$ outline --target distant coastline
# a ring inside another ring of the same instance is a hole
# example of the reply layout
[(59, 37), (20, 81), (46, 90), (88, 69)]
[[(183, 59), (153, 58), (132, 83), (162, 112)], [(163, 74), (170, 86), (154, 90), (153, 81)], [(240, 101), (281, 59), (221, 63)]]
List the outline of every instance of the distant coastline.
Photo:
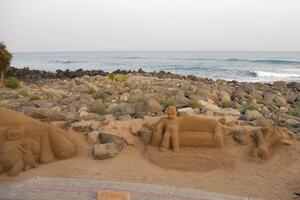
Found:
[(64, 71), (68, 69), (71, 71), (75, 71), (79, 69), (94, 71), (102, 70), (106, 72), (112, 72), (120, 69), (128, 71), (137, 71), (141, 68), (146, 72), (163, 71), (184, 76), (193, 75), (214, 80), (221, 79), (229, 81), (234, 80), (242, 82), (273, 82), (277, 81), (296, 82), (300, 82), (300, 52), (234, 52), (212, 51), (126, 51), (118, 51), (116, 52), (51, 52), (29, 53), (17, 53), (13, 54), (12, 66), (19, 68), (29, 67), (30, 69), (54, 72), (58, 70)]

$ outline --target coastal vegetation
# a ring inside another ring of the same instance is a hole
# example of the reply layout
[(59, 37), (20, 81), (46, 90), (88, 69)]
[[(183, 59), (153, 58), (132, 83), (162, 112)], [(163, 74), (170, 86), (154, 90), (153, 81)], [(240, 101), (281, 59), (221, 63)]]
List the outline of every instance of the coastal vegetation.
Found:
[[(7, 71), (10, 66), (11, 61), (12, 57), (12, 54), (7, 50), (6, 45), (2, 42), (0, 42), (0, 87), (3, 87), (4, 83), (4, 73)], [(11, 82), (8, 81), (8, 86)], [(13, 87), (17, 85), (13, 84)]]

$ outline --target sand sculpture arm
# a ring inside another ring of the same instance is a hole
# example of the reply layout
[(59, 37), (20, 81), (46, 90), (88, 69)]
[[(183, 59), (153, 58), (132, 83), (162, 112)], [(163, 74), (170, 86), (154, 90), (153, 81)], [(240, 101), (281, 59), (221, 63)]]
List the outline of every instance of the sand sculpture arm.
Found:
[(164, 132), (166, 123), (166, 119), (165, 118), (161, 118), (154, 127), (153, 130), (153, 131), (151, 139), (151, 145), (156, 146), (160, 146), (161, 142)]

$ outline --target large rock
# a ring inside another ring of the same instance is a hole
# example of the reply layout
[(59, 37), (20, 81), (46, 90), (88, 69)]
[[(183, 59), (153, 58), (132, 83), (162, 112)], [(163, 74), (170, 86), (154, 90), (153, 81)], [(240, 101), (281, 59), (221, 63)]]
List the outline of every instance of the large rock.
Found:
[(185, 108), (181, 108), (177, 110), (177, 111), (179, 115), (179, 116), (194, 115), (195, 114), (193, 109), (191, 107), (187, 107)]
[(124, 147), (126, 142), (124, 138), (120, 137), (117, 136), (103, 131), (100, 131), (99, 136), (101, 144), (110, 143), (116, 144), (115, 145), (118, 151), (121, 151)]
[(99, 136), (100, 132), (98, 131), (93, 131), (89, 133), (88, 132), (88, 136), (87, 139), (89, 143), (95, 144), (99, 142)]
[(94, 145), (93, 150), (93, 155), (94, 159), (101, 160), (115, 157), (120, 151), (118, 150), (116, 145), (113, 143), (108, 143), (104, 144), (98, 144)]
[(163, 108), (155, 99), (151, 98), (149, 98), (146, 103), (145, 112), (148, 113), (158, 113), (162, 112)]
[(285, 125), (293, 127), (300, 127), (300, 122), (295, 119), (288, 119), (285, 121)]
[(281, 96), (275, 96), (273, 100), (275, 104), (279, 107), (286, 107), (287, 105), (287, 103), (285, 99)]
[(245, 114), (245, 118), (247, 121), (251, 121), (261, 118), (263, 118), (263, 115), (259, 112), (256, 110), (246, 110)]
[(254, 121), (254, 125), (258, 126), (269, 127), (273, 126), (274, 123), (271, 119), (267, 119), (263, 117), (261, 118), (259, 118)]
[(202, 113), (211, 113), (208, 115), (214, 115), (214, 114), (222, 116), (234, 116), (238, 117), (240, 116), (240, 112), (237, 110), (230, 108), (228, 108), (222, 109), (215, 105), (204, 101), (202, 100), (198, 100), (201, 110)]
[(273, 87), (279, 90), (287, 89), (287, 83), (283, 81), (277, 81), (273, 83)]
[(87, 121), (81, 120), (83, 121), (76, 122), (72, 124), (72, 127), (75, 131), (84, 132), (95, 130), (97, 130), (99, 128), (100, 124), (100, 122), (96, 121)]
[(287, 102), (293, 104), (297, 99), (297, 93), (292, 91), (288, 91), (290, 92), (287, 92), (286, 97), (287, 98)]
[(64, 121), (66, 119), (64, 115), (60, 112), (56, 110), (48, 108), (36, 108), (38, 109), (33, 109), (31, 115), (34, 118), (43, 119), (53, 121)]
[(221, 103), (222, 102), (231, 102), (231, 97), (229, 93), (225, 91), (224, 91), (220, 92)]
[(129, 103), (122, 103), (118, 104), (112, 104), (107, 108), (107, 112), (115, 115), (131, 115), (135, 114), (135, 108), (133, 104)]

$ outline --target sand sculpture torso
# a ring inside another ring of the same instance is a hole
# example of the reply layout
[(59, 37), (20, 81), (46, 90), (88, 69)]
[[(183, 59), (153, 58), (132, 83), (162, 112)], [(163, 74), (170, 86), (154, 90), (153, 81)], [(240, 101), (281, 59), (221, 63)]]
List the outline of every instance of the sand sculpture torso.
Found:
[(65, 131), (55, 126), (41, 122), (14, 111), (2, 108), (0, 108), (0, 173), (4, 171), (8, 171), (8, 175), (13, 175), (17, 174), (23, 170), (30, 168), (35, 167), (37, 163), (47, 163), (57, 159), (63, 159), (71, 157), (76, 154), (76, 144)]
[(224, 132), (221, 126), (217, 120), (209, 118), (202, 118), (194, 116), (190, 116), (176, 117), (176, 106), (168, 106), (167, 111), (168, 117), (164, 117), (160, 119), (154, 128), (151, 140), (151, 144), (156, 146), (160, 146), (160, 149), (163, 151), (167, 150), (171, 145), (174, 152), (178, 152), (180, 146), (203, 146), (222, 147), (224, 144)]

